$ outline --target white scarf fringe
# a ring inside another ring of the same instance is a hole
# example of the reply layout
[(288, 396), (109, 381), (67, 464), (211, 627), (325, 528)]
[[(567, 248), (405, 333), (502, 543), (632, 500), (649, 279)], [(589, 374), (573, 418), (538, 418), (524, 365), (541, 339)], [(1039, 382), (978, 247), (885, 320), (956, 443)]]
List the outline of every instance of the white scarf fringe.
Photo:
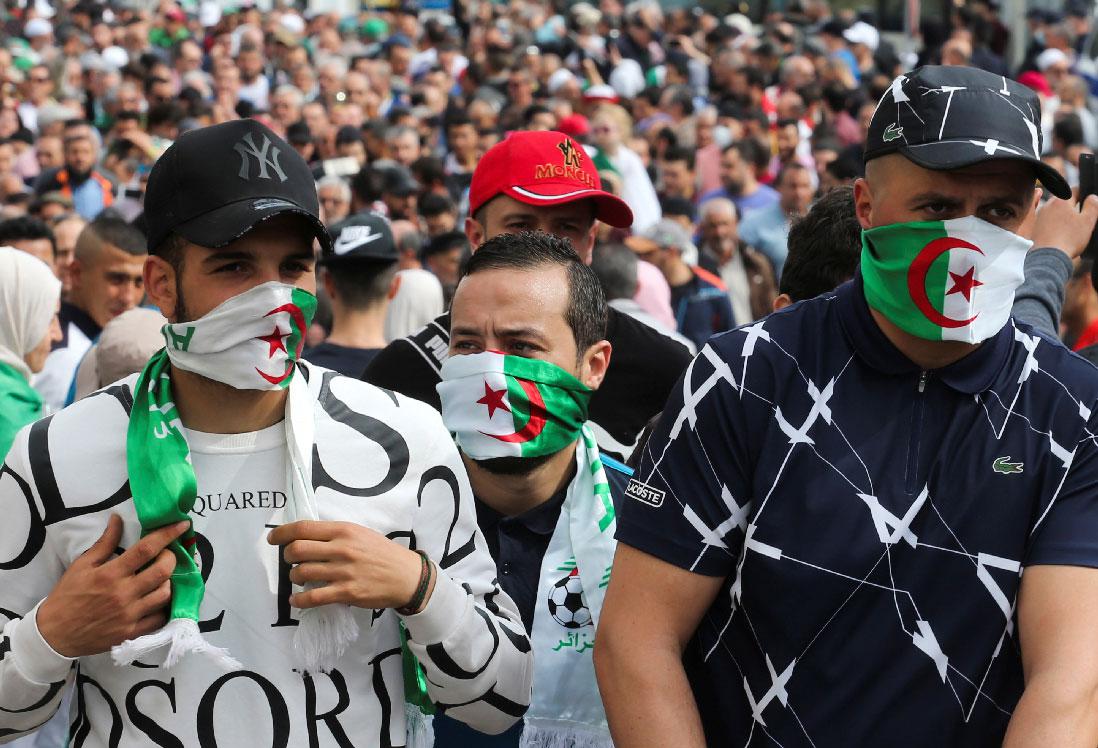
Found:
[(350, 644), (356, 640), (359, 634), (359, 628), (348, 605), (334, 604), (304, 610), (301, 615), (293, 642), (306, 671), (314, 674), (318, 672), (328, 673), (333, 669)]
[(520, 740), (520, 748), (613, 748), (613, 743), (606, 729), (598, 729), (586, 724), (561, 720), (535, 720), (526, 721)]
[(165, 646), (169, 647), (160, 666), (169, 669), (179, 662), (185, 654), (194, 653), (205, 655), (226, 671), (234, 671), (243, 669), (242, 664), (230, 655), (228, 650), (211, 645), (201, 634), (197, 621), (187, 618), (176, 618), (168, 622), (162, 629), (135, 639), (128, 640), (112, 648), (112, 658), (115, 664), (120, 666), (131, 665), (136, 661), (148, 657)]
[(433, 716), (425, 714), (416, 706), (405, 702), (406, 738), (406, 748), (434, 748)]

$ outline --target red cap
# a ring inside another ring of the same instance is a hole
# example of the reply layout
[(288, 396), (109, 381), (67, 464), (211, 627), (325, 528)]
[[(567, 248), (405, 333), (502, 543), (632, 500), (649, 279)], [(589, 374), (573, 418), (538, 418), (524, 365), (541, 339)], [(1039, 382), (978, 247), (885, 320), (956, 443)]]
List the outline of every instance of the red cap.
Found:
[(583, 114), (575, 113), (562, 118), (558, 124), (558, 130), (572, 137), (579, 137), (586, 136), (589, 132), (590, 128), (588, 119)]
[(596, 218), (614, 227), (627, 228), (633, 225), (633, 212), (623, 200), (601, 189), (601, 181), (594, 163), (580, 145), (563, 133), (554, 131), (517, 131), (487, 151), (474, 170), (469, 195), (469, 212), (470, 216), (489, 200), (502, 193), (526, 204), (548, 206), (565, 204), (586, 199), (595, 200)]

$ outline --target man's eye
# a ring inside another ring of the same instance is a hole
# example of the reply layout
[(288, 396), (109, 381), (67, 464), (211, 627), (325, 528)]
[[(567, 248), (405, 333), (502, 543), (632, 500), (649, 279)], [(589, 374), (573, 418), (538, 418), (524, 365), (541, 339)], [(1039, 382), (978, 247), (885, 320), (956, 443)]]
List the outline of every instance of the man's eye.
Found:
[(237, 263), (230, 263), (218, 267), (216, 272), (221, 273), (231, 273), (242, 272), (245, 268), (243, 263), (235, 262)]
[(930, 214), (936, 215), (948, 212), (949, 206), (944, 203), (936, 202), (934, 203), (928, 203), (922, 206), (921, 210)]
[(284, 272), (291, 273), (305, 273), (311, 270), (307, 263), (298, 261), (294, 262), (290, 262), (283, 266)]

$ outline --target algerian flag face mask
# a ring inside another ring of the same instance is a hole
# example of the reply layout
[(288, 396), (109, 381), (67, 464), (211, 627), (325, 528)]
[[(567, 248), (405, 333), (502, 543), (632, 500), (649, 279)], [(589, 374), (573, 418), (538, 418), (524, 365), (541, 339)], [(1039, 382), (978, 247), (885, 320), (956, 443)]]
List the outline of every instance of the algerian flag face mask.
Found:
[(442, 381), (436, 386), (441, 400), (443, 421), (449, 431), (454, 432), (457, 445), (470, 459), (481, 460), (504, 457), (538, 457), (556, 453), (575, 442), (587, 417), (588, 404), (593, 391), (567, 372), (550, 362), (489, 351), (476, 354), (450, 356), (441, 369)]
[(973, 216), (943, 221), (897, 223), (864, 231), (862, 237), (861, 269), (867, 303), (904, 331), (920, 338), (978, 343), (995, 335), (1008, 321), (1017, 288), (1022, 284), (1024, 259), (1033, 242)]
[(163, 329), (168, 356), (174, 366), (239, 389), (258, 390), (275, 390), (287, 387), (304, 345), (305, 334), (316, 310), (316, 297), (311, 293), (287, 284), (272, 281), (257, 286), (227, 300), (197, 320), (165, 325)]

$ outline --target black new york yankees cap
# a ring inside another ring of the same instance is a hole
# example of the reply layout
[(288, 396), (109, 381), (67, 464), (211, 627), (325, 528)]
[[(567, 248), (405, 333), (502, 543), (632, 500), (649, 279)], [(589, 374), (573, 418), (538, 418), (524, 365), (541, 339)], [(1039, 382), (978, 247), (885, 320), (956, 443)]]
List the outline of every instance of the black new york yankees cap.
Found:
[(144, 199), (144, 213), (148, 228), (148, 248), (153, 253), (172, 231), (198, 245), (212, 248), (221, 247), (240, 237), (260, 223), (278, 214), (291, 213), (303, 215), (324, 250), (331, 250), (331, 239), (319, 217), (319, 203), (311, 170), (298, 152), (268, 128), (255, 120), (242, 119), (190, 131), (180, 136), (157, 161), (150, 174)]
[(931, 170), (951, 170), (989, 160), (1008, 159), (1028, 162), (1033, 168), (1037, 179), (1054, 195), (1063, 199), (1071, 198), (1071, 189), (1060, 173), (1040, 160), (1042, 142), (1040, 105), (1037, 95), (1027, 87), (1007, 78), (974, 68), (950, 66), (924, 66), (896, 78), (882, 98), (872, 118), (865, 145), (864, 158), (866, 162), (889, 153), (899, 153), (918, 165)]

